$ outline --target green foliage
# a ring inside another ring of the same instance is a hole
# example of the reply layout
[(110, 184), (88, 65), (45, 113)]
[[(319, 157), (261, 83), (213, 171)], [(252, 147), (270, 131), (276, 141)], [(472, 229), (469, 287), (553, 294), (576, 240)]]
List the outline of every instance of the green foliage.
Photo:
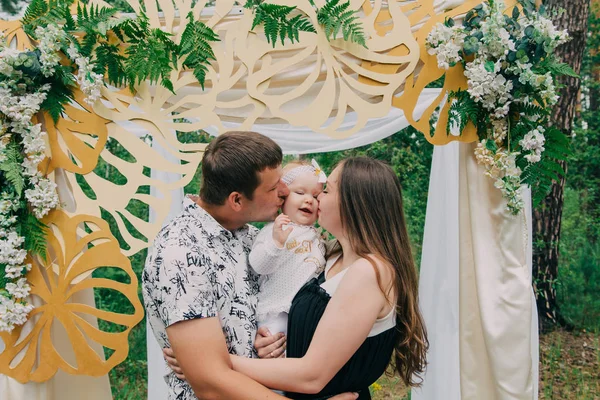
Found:
[(557, 76), (561, 76), (562, 75), (577, 78), (581, 77), (576, 73), (573, 70), (568, 64), (561, 62), (553, 55), (541, 61), (537, 68), (533, 71), (539, 74), (542, 74), (548, 71)]
[(546, 149), (540, 161), (536, 163), (527, 163), (523, 160), (517, 161), (523, 168), (523, 183), (530, 185), (532, 190), (532, 202), (534, 209), (538, 206), (550, 192), (553, 181), (559, 181), (561, 177), (565, 175), (565, 172), (559, 161), (566, 160), (572, 153), (570, 149), (568, 137), (557, 128), (551, 127), (545, 131), (546, 143)]
[[(264, 31), (268, 42), (275, 47), (278, 38), (283, 46), (287, 38), (293, 43), (299, 41), (299, 32), (306, 32), (316, 33), (314, 26), (305, 14), (299, 14), (292, 16), (297, 7), (266, 3), (262, 0), (247, 0), (244, 7), (253, 10), (254, 14), (252, 29), (260, 25), (264, 25)], [(314, 1), (310, 0), (311, 5), (316, 9), (318, 23), (323, 26), (328, 40), (334, 39), (341, 30), (344, 40), (354, 42), (366, 47), (366, 40), (360, 20), (354, 11), (349, 9), (350, 1), (339, 2), (342, 0), (330, 0), (320, 9), (316, 7)]]
[(50, 84), (50, 88), (44, 101), (41, 105), (41, 109), (47, 111), (56, 123), (64, 111), (66, 105), (74, 100), (73, 94), (73, 90), (75, 86), (75, 81), (72, 72), (72, 68), (69, 66), (60, 66), (55, 69), (55, 74), (49, 77), (43, 79), (44, 83)]
[(299, 33), (302, 31), (315, 33), (316, 31), (308, 18), (304, 15), (299, 14), (291, 18), (289, 16), (297, 7), (293, 7), (266, 3), (254, 0), (248, 0), (244, 7), (253, 9), (254, 13), (254, 18), (251, 30), (259, 25), (264, 24), (264, 31), (268, 42), (275, 47), (278, 37), (283, 45), (287, 37), (292, 43), (299, 40)]
[(31, 255), (37, 255), (46, 260), (47, 255), (46, 250), (47, 244), (46, 240), (48, 227), (38, 219), (31, 212), (26, 212), (20, 219), (20, 224), (18, 228), (19, 234), (25, 238), (24, 247)]
[(118, 86), (124, 86), (127, 82), (127, 78), (124, 72), (126, 59), (121, 53), (118, 45), (105, 42), (100, 42), (96, 48), (96, 60), (93, 72), (101, 74), (106, 73), (108, 81)]
[(12, 142), (7, 145), (5, 152), (6, 159), (0, 164), (0, 170), (4, 178), (11, 186), (17, 197), (20, 197), (25, 186), (25, 181), (21, 169), (21, 164), (23, 161), (23, 157), (21, 153), (20, 147), (16, 142)]
[(205, 78), (208, 71), (206, 66), (210, 60), (214, 60), (215, 56), (209, 42), (219, 41), (218, 36), (209, 28), (201, 22), (193, 20), (193, 15), (190, 11), (188, 15), (188, 23), (182, 35), (179, 51), (180, 56), (185, 58), (183, 65), (193, 71), (196, 78), (204, 89)]
[(144, 81), (148, 79), (152, 83), (160, 82), (165, 87), (173, 92), (173, 85), (169, 78), (171, 72), (177, 61), (178, 55), (178, 47), (171, 39), (171, 35), (158, 28), (151, 28), (147, 16), (142, 12), (136, 20), (127, 20), (123, 27), (128, 39), (127, 41), (129, 45), (126, 51), (126, 55), (124, 67), (126, 78), (131, 88), (136, 84)]
[(467, 91), (461, 90), (449, 92), (448, 100), (451, 104), (449, 111), (446, 131), (450, 132), (453, 127), (457, 127), (459, 132), (462, 132), (466, 127), (469, 122), (472, 122), (478, 128), (478, 131), (484, 132), (480, 128), (487, 126), (488, 119), (485, 113), (481, 113), (481, 108), (471, 97)]
[(0, 10), (1, 10), (9, 14), (15, 14), (17, 11), (16, 6), (17, 1), (13, 0), (0, 0)]
[(342, 31), (344, 40), (351, 41), (366, 47), (366, 41), (360, 20), (356, 14), (349, 8), (350, 4), (347, 0), (340, 4), (340, 0), (329, 0), (322, 8), (318, 9), (317, 16), (318, 22), (324, 29), (328, 40), (335, 38), (340, 30)]
[[(600, 228), (597, 217), (592, 210), (598, 208), (598, 204), (593, 204), (594, 200), (589, 191), (596, 188), (577, 190), (567, 187), (565, 191), (565, 201), (563, 210), (562, 229), (560, 248), (560, 267), (558, 271), (558, 280), (556, 285), (557, 297), (562, 315), (570, 322), (579, 328), (600, 331), (600, 239)], [(596, 151), (600, 150), (596, 146)]]
[(35, 38), (35, 29), (39, 26), (44, 27), (56, 21), (65, 21), (71, 24), (72, 20), (70, 8), (75, 0), (33, 0), (26, 10), (22, 19), (23, 27), (24, 30), (30, 37)]
[[(109, 83), (118, 86), (128, 85), (133, 92), (136, 84), (148, 80), (152, 83), (159, 83), (173, 92), (173, 84), (170, 79), (171, 73), (182, 66), (193, 70), (195, 76), (203, 86), (209, 62), (215, 58), (209, 43), (219, 40), (217, 35), (202, 22), (194, 20), (192, 13), (188, 14), (188, 21), (179, 44), (174, 42), (171, 35), (158, 28), (152, 28), (147, 16), (141, 11), (137, 18), (129, 19), (116, 18), (117, 9), (77, 3), (77, 19), (71, 17), (70, 7), (74, 0), (34, 0), (28, 8), (23, 19), (24, 29), (34, 39), (37, 26), (58, 25), (65, 31), (67, 39), (62, 44), (63, 53), (67, 54), (67, 50), (71, 44), (85, 57), (90, 57), (95, 73), (105, 75)], [(61, 114), (65, 98), (71, 98), (72, 87), (49, 96), (54, 101), (48, 104), (54, 117)], [(75, 60), (71, 60), (73, 66)]]

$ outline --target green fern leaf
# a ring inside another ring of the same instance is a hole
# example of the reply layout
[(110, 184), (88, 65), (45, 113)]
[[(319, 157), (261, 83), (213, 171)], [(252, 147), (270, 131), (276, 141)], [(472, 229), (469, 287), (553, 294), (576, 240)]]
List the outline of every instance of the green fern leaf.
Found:
[(24, 178), (23, 178), (21, 165), (23, 158), (19, 147), (16, 143), (12, 142), (7, 147), (5, 151), (6, 158), (0, 165), (0, 172), (1, 170), (7, 182), (11, 184), (16, 194), (20, 197), (24, 188), (25, 184)]
[(28, 212), (27, 213), (24, 219), (23, 217), (24, 222), (20, 226), (20, 230), (25, 238), (24, 248), (33, 255), (38, 255), (46, 262), (47, 251), (46, 253), (47, 240), (46, 242), (47, 236), (48, 226), (43, 223), (32, 214)]
[(572, 154), (572, 150), (570, 149), (568, 137), (558, 129), (552, 126), (546, 130), (545, 135), (546, 140), (545, 145), (545, 150), (542, 154), (542, 158), (538, 163), (530, 164), (524, 169), (523, 176), (524, 183), (531, 185), (533, 196), (533, 204), (536, 208), (549, 193), (552, 186), (552, 182), (560, 180), (566, 174), (560, 162), (565, 161)]
[(254, 16), (252, 29), (259, 25), (263, 25), (267, 42), (275, 46), (278, 38), (283, 45), (288, 38), (292, 43), (299, 40), (299, 34), (301, 31), (310, 32), (316, 32), (309, 19), (304, 15), (299, 15), (289, 18), (290, 13), (297, 8), (288, 6), (265, 3), (256, 4), (256, 2), (252, 3), (249, 1), (245, 4), (254, 10)]
[(354, 11), (349, 9), (350, 5), (349, 1), (340, 2), (340, 0), (329, 0), (326, 4), (317, 11), (317, 20), (324, 30), (328, 41), (336, 37), (341, 30), (344, 40), (354, 42), (362, 46), (366, 47), (366, 40), (360, 20)]
[(48, 92), (45, 100), (41, 105), (41, 109), (46, 110), (50, 115), (56, 124), (63, 113), (65, 105), (74, 100), (72, 91), (73, 77), (70, 72), (70, 68), (66, 66), (61, 66), (55, 70), (55, 75), (50, 78), (51, 88)]
[(448, 100), (451, 104), (449, 111), (449, 116), (446, 128), (447, 133), (450, 134), (452, 127), (456, 126), (461, 135), (469, 122), (472, 122), (475, 126), (479, 126), (480, 122), (480, 107), (470, 96), (467, 91), (459, 90), (459, 91), (449, 93)]
[(104, 75), (107, 75), (109, 83), (118, 86), (120, 86), (126, 83), (126, 74), (124, 70), (124, 63), (125, 59), (119, 52), (119, 48), (117, 45), (104, 42), (96, 48), (96, 56), (94, 72)]
[(36, 22), (45, 17), (48, 12), (48, 5), (45, 0), (33, 0), (27, 8), (21, 21), (23, 25), (25, 31), (28, 35), (33, 36), (35, 29)]

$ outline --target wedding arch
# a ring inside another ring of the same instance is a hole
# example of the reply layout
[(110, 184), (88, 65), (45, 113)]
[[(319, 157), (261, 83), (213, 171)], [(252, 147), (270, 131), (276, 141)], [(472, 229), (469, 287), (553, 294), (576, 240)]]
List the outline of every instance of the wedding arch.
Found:
[[(537, 399), (538, 340), (536, 307), (531, 284), (531, 191), (520, 188), (521, 208), (510, 208), (502, 178), (490, 179), (491, 166), (481, 160), (499, 155), (497, 145), (481, 146), (481, 111), (457, 117), (454, 105), (468, 88), (464, 67), (458, 59), (447, 61), (446, 69), (431, 35), (434, 31), (459, 47), (469, 41), (446, 30), (482, 3), (477, 0), (350, 0), (347, 6), (359, 19), (366, 41), (354, 40), (342, 30), (338, 36), (319, 23), (318, 12), (329, 1), (277, 0), (272, 3), (296, 8), (289, 15), (302, 15), (314, 27), (280, 41), (254, 23), (256, 9), (243, 7), (233, 0), (220, 0), (208, 8), (205, 1), (179, 0), (142, 0), (129, 2), (137, 15), (144, 15), (149, 29), (159, 28), (179, 44), (189, 23), (201, 21), (219, 37), (210, 44), (214, 57), (191, 64), (189, 57), (162, 76), (117, 85), (107, 76), (90, 71), (82, 49), (71, 49), (69, 56), (76, 65), (78, 88), (62, 110), (31, 115), (45, 133), (46, 151), (36, 164), (43, 177), (56, 185), (57, 203), (45, 210), (42, 222), (48, 226), (45, 255), (28, 254), (23, 272), (30, 287), (27, 302), (17, 302), (29, 317), (0, 334), (0, 397), (11, 399), (111, 399), (108, 372), (128, 356), (128, 332), (144, 318), (138, 295), (138, 281), (128, 258), (149, 246), (160, 228), (180, 210), (184, 187), (194, 176), (207, 144), (179, 142), (177, 132), (205, 131), (214, 136), (230, 130), (254, 130), (274, 138), (288, 154), (323, 152), (362, 146), (384, 138), (410, 125), (419, 130), (434, 147), (420, 279), (420, 297), (431, 344), (424, 386), (412, 392), (413, 399)], [(20, 21), (0, 21), (9, 55), (52, 46), (41, 34), (35, 42)], [(162, 355), (148, 330), (149, 399), (165, 399), (166, 389), (162, 380)], [(96, 307), (93, 288), (111, 289), (126, 297), (134, 309), (132, 314), (118, 314)], [(91, 277), (96, 268), (119, 268), (128, 276), (126, 283)], [(126, 177), (124, 185), (108, 181), (96, 169), (100, 159)], [(150, 208), (149, 220), (130, 212), (130, 202), (141, 202)], [(124, 327), (119, 333), (105, 332), (98, 328), (98, 318)], [(507, 16), (512, 14), (529, 6), (509, 0), (506, 5)], [(106, 145), (110, 140), (132, 157), (120, 159)], [(539, 150), (533, 137), (524, 146), (532, 158)], [(103, 25), (104, 34), (130, 15), (114, 16), (114, 24)], [(112, 232), (102, 213), (115, 219), (119, 232)], [(108, 6), (99, 0), (90, 0), (90, 8)], [(74, 15), (81, 4), (73, 3), (70, 9)], [(115, 37), (108, 36), (107, 45), (118, 43)], [(481, 66), (494, 74), (494, 64)], [(64, 55), (54, 62), (69, 64)], [(105, 359), (103, 347), (112, 349)], [(107, 83), (93, 88), (98, 79)]]

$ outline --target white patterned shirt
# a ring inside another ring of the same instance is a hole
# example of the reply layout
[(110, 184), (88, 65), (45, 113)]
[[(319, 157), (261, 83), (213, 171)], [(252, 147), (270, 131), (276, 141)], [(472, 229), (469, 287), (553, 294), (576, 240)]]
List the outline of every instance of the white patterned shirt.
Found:
[[(230, 354), (255, 358), (254, 340), (256, 332), (256, 311), (258, 288), (258, 277), (248, 266), (248, 255), (258, 229), (247, 225), (233, 232), (224, 228), (209, 214), (187, 196), (183, 204), (184, 210), (159, 232), (148, 255), (142, 277), (143, 293), (148, 321), (161, 348), (170, 347), (165, 328), (180, 321), (213, 317), (219, 318)], [(170, 369), (165, 379), (169, 387), (169, 399), (197, 399), (189, 383), (177, 378)]]

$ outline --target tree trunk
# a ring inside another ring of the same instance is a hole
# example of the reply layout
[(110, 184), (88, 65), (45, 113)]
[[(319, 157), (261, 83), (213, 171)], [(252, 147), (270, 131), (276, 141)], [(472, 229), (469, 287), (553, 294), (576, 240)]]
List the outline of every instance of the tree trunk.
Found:
[[(554, 285), (558, 276), (559, 254), (559, 244), (564, 196), (565, 177), (553, 183), (551, 193), (533, 213), (533, 229), (534, 243), (543, 243), (535, 247), (533, 258), (533, 275), (538, 308), (541, 322), (540, 326), (543, 330), (555, 324), (566, 325), (559, 311), (556, 300), (556, 290)], [(570, 65), (579, 74), (581, 70), (582, 61), (585, 48), (590, 4), (590, 0), (548, 0), (544, 2), (549, 12), (565, 9), (564, 13), (553, 18), (555, 24), (560, 29), (568, 29), (571, 38), (569, 42), (561, 46), (557, 52), (560, 59)], [(553, 111), (552, 124), (563, 131), (568, 137), (572, 135), (573, 122), (580, 97), (580, 91), (581, 79), (561, 76), (560, 83), (565, 86), (560, 89), (560, 99)], [(566, 175), (567, 171), (566, 162), (561, 163)]]

